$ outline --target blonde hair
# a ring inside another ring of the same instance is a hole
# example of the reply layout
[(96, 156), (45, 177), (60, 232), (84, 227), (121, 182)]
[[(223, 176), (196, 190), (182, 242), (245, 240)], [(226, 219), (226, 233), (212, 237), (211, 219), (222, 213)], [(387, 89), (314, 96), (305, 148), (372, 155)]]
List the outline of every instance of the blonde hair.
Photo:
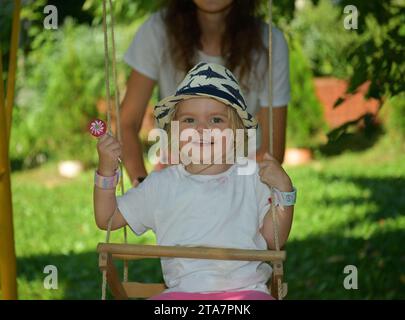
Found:
[(243, 141), (244, 151), (244, 156), (247, 156), (248, 150), (248, 137), (247, 130), (244, 125), (241, 118), (240, 117), (237, 112), (233, 107), (228, 106), (228, 117), (235, 141), (234, 139), (234, 147), (235, 153), (237, 149), (236, 142), (236, 135), (237, 129), (243, 129), (244, 131), (243, 137), (244, 137)]

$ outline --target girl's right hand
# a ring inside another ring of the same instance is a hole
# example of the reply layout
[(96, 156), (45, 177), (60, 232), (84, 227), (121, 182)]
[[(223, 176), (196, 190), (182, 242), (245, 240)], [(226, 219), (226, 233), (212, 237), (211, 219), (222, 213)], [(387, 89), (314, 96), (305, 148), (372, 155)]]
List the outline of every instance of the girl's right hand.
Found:
[(104, 134), (99, 140), (97, 144), (97, 149), (99, 157), (99, 164), (98, 171), (100, 175), (107, 176), (114, 176), (115, 172), (118, 167), (119, 158), (121, 157), (121, 145), (119, 141), (114, 137), (108, 134)]

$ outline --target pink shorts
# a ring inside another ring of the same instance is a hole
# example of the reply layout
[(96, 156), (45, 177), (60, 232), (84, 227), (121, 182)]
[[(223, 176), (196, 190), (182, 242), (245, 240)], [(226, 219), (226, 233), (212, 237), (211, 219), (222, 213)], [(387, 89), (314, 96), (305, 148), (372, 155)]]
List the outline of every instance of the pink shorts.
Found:
[(254, 290), (246, 290), (242, 291), (230, 292), (208, 293), (201, 293), (179, 292), (172, 292), (164, 293), (150, 297), (149, 300), (275, 300), (272, 296), (266, 293), (260, 291)]

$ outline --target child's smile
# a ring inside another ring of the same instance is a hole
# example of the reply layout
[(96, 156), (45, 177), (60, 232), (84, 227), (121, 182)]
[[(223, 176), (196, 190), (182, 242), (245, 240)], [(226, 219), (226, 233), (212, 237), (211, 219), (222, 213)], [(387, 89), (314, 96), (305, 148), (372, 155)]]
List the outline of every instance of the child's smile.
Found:
[[(185, 133), (189, 137), (187, 141), (180, 139), (179, 144), (180, 150), (186, 150), (183, 154), (190, 159), (193, 164), (202, 164), (225, 163), (227, 150), (232, 152), (233, 144), (229, 145), (229, 141), (223, 133), (225, 129), (231, 130), (231, 126), (228, 114), (228, 106), (217, 100), (205, 97), (193, 98), (181, 101), (177, 106), (176, 114), (173, 120), (179, 122), (179, 127), (180, 135)], [(195, 155), (191, 150), (199, 150)], [(186, 145), (192, 147), (188, 149)]]

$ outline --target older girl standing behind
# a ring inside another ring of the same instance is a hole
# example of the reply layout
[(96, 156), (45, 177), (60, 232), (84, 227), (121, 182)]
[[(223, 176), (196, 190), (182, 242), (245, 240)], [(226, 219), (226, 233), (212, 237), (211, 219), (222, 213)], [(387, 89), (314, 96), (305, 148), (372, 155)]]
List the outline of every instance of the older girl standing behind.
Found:
[[(179, 0), (168, 0), (164, 9), (152, 15), (139, 29), (123, 59), (131, 66), (132, 71), (127, 84), (127, 90), (121, 108), (123, 139), (123, 161), (132, 181), (141, 176), (147, 176), (142, 156), (141, 144), (138, 135), (146, 108), (154, 87), (158, 85), (160, 98), (170, 95), (176, 88), (190, 68), (200, 61), (210, 62), (223, 65), (230, 69), (240, 81), (250, 113), (257, 118), (259, 125), (257, 159), (261, 160), (269, 145), (268, 140), (268, 26), (257, 15), (261, 0), (220, 0), (216, 1), (200, 0), (187, 1)], [(284, 156), (287, 108), (290, 97), (288, 51), (286, 42), (280, 30), (273, 27), (273, 95), (274, 118), (273, 122), (274, 134), (274, 156), (281, 164)]]

